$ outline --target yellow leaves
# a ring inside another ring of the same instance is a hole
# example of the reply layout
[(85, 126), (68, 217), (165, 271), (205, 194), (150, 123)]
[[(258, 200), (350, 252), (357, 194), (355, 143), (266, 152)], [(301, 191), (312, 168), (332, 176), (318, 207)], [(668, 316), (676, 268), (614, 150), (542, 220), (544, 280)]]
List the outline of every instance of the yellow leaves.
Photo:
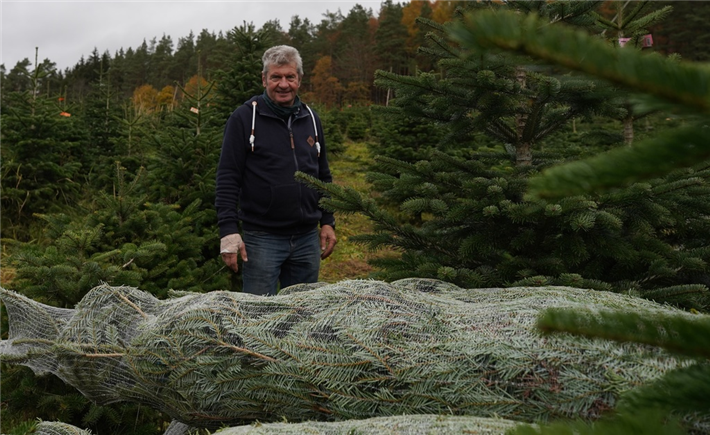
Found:
[(461, 2), (457, 1), (444, 1), (440, 0), (433, 3), (432, 8), (433, 10), (432, 15), (432, 19), (438, 23), (445, 23), (451, 21), (453, 17), (455, 10), (459, 6)]
[(177, 98), (176, 88), (172, 86), (168, 85), (163, 88), (156, 96), (156, 102), (159, 107), (174, 108), (177, 104)]
[(422, 7), (424, 2), (422, 1), (410, 1), (402, 10), (403, 15), (402, 22), (407, 28), (410, 39), (414, 39), (419, 30), (416, 20), (421, 14)]
[(314, 68), (311, 81), (313, 88), (313, 93), (316, 99), (330, 108), (337, 104), (343, 91), (343, 88), (338, 79), (332, 75), (332, 58), (329, 56), (322, 56), (317, 62)]
[(140, 114), (151, 113), (157, 108), (157, 99), (158, 91), (150, 85), (145, 84), (139, 87), (134, 90), (132, 99), (134, 106)]
[(365, 105), (369, 103), (370, 99), (370, 90), (368, 85), (364, 82), (358, 81), (354, 81), (349, 83), (347, 87), (344, 91), (344, 99), (346, 103), (353, 104), (358, 104)]
[[(132, 98), (132, 102), (138, 113), (148, 114), (164, 110), (171, 110), (177, 106), (183, 98), (183, 94), (177, 87), (169, 85), (165, 86), (159, 91), (149, 84), (144, 84), (134, 90)], [(184, 87), (185, 91), (191, 94), (196, 93), (200, 88), (204, 90), (209, 87), (209, 83), (203, 77), (198, 80), (198, 76), (193, 76)]]
[(196, 75), (191, 77), (189, 81), (185, 84), (184, 89), (187, 94), (197, 97), (204, 95), (206, 90), (210, 87), (210, 83), (203, 77), (199, 77)]

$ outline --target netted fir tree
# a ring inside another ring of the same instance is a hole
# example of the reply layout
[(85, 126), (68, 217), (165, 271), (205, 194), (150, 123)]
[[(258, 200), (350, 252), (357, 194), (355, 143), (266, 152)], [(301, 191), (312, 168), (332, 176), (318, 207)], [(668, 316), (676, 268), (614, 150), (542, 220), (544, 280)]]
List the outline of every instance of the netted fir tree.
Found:
[[(632, 91), (645, 94), (636, 104), (690, 114), (687, 124), (630, 147), (623, 147), (589, 158), (548, 169), (531, 180), (527, 194), (528, 198), (545, 198), (553, 202), (567, 195), (618, 191), (632, 183), (640, 183), (660, 176), (666, 179), (684, 173), (689, 174), (683, 184), (694, 184), (694, 177), (710, 158), (710, 69), (704, 64), (680, 63), (661, 58), (628, 51), (622, 54), (598, 41), (591, 40), (585, 35), (565, 29), (544, 28), (536, 17), (522, 18), (511, 14), (469, 17), (465, 26), (458, 28), (456, 38), (470, 46), (529, 54), (556, 64), (568, 66), (609, 80)], [(660, 420), (662, 433), (678, 432), (671, 427), (677, 421), (691, 433), (707, 433), (708, 429), (696, 426), (680, 416), (687, 413), (706, 414), (710, 406), (710, 367), (707, 363), (710, 352), (710, 325), (699, 317), (691, 318), (674, 315), (644, 315), (633, 310), (620, 309), (600, 315), (581, 308), (573, 309), (548, 309), (537, 325), (548, 333), (570, 333), (581, 336), (655, 345), (697, 359), (702, 364), (671, 371), (653, 383), (634, 390), (622, 398), (615, 413), (604, 426), (561, 423), (553, 426), (520, 430), (515, 434), (628, 433), (630, 425), (652, 416)], [(679, 252), (683, 250), (685, 243), (707, 247), (708, 233), (706, 225), (693, 229), (694, 235), (684, 234), (678, 245)], [(700, 208), (685, 215), (685, 219), (707, 220), (707, 209)]]
[[(707, 324), (708, 315), (696, 315), (636, 297), (564, 287), (495, 289), (463, 289), (438, 280), (408, 279), (390, 283), (363, 280), (302, 284), (283, 289), (277, 296), (267, 298), (239, 292), (179, 293), (164, 301), (133, 287), (101, 285), (91, 290), (72, 310), (43, 305), (20, 294), (0, 288), (0, 297), (10, 316), (10, 334), (0, 344), (0, 357), (5, 362), (30, 366), (35, 372), (54, 374), (98, 404), (128, 401), (158, 409), (184, 425), (211, 428), (249, 423), (358, 420), (381, 416), (433, 414), (503, 418), (533, 424), (565, 417), (596, 421), (614, 407), (620, 394), (655, 380), (674, 368), (689, 368), (700, 363), (646, 345), (609, 343), (566, 336), (542, 337), (534, 326), (543, 309), (581, 307), (599, 315), (616, 308), (631, 309), (643, 318), (670, 314)], [(700, 427), (710, 427), (709, 414), (688, 417)]]
[[(442, 279), (467, 287), (481, 287), (558, 284), (628, 292), (649, 298), (702, 309), (708, 307), (708, 264), (710, 253), (699, 234), (706, 234), (710, 168), (707, 164), (599, 195), (568, 195), (553, 202), (524, 198), (528, 178), (550, 164), (591, 152), (576, 146), (566, 150), (563, 146), (534, 152), (532, 160), (521, 166), (517, 157), (503, 151), (503, 145), (463, 157), (437, 150), (427, 159), (411, 163), (388, 157), (376, 157), (380, 171), (367, 175), (378, 195), (363, 196), (350, 189), (313, 183), (330, 194), (326, 205), (339, 212), (361, 212), (375, 222), (374, 232), (355, 237), (373, 249), (385, 246), (397, 249), (401, 255), (373, 260), (379, 271), (377, 277), (388, 280), (414, 276)], [(504, 115), (506, 107), (500, 100), (479, 110), (481, 100), (464, 98), (484, 93), (473, 73), (454, 81), (423, 74), (416, 77), (402, 77), (382, 83), (394, 87), (398, 96), (391, 116), (435, 118), (439, 128), (450, 133), (494, 129), (492, 121), (514, 122), (516, 111)], [(498, 54), (464, 48), (442, 65), (477, 65), (481, 59), (507, 59)], [(581, 79), (575, 82), (587, 84), (584, 101), (600, 101), (606, 97), (606, 87)], [(544, 110), (536, 115), (528, 114), (525, 131), (545, 133)], [(574, 109), (571, 102), (539, 106), (559, 115)], [(509, 59), (515, 71), (517, 65), (534, 63), (529, 58)], [(542, 27), (557, 27), (565, 24), (550, 25), (550, 17), (542, 16), (538, 21)], [(621, 56), (632, 52), (616, 50)], [(499, 110), (499, 119), (490, 115)], [(516, 81), (508, 79), (514, 90)], [(548, 76), (545, 83), (557, 80)], [(441, 46), (451, 47), (453, 40)]]

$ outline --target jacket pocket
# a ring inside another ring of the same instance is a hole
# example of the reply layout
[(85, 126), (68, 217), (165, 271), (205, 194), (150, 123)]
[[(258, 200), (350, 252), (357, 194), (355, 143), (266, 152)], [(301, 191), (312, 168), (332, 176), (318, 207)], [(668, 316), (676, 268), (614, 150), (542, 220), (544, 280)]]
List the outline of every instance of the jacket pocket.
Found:
[(256, 201), (268, 203), (261, 216), (267, 218), (272, 221), (279, 222), (292, 222), (300, 218), (301, 192), (301, 186), (297, 183), (291, 183), (287, 184), (277, 185), (270, 186), (268, 198), (260, 198)]

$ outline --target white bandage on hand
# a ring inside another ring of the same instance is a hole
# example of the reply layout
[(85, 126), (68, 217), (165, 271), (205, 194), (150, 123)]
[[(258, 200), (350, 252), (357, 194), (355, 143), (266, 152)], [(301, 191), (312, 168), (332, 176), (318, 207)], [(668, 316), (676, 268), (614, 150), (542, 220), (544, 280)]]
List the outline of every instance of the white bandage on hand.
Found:
[(240, 234), (231, 234), (221, 238), (220, 249), (220, 254), (229, 253), (239, 253), (243, 242)]

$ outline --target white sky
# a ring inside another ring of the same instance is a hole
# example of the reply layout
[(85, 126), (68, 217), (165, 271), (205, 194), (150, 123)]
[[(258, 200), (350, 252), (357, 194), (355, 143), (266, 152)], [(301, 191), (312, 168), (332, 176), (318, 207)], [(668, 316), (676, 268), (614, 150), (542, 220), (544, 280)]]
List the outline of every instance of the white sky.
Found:
[(34, 64), (35, 47), (39, 47), (39, 62), (47, 58), (56, 64), (59, 71), (73, 66), (83, 57), (88, 59), (95, 47), (101, 55), (107, 51), (113, 56), (119, 48), (139, 47), (144, 39), (148, 42), (155, 37), (158, 41), (164, 34), (171, 37), (174, 50), (180, 37), (187, 37), (192, 29), (195, 37), (204, 29), (216, 34), (220, 31), (224, 33), (246, 22), (253, 23), (258, 30), (266, 21), (277, 19), (284, 30), (288, 30), (292, 15), (297, 15), (302, 19), (308, 18), (314, 25), (320, 23), (324, 13), (340, 11), (345, 17), (357, 3), (378, 14), (381, 0), (346, 1), (342, 0), (258, 0), (209, 1), (205, 0), (179, 1), (56, 1), (0, 0), (2, 43), (0, 61), (8, 72), (22, 59), (27, 58)]

